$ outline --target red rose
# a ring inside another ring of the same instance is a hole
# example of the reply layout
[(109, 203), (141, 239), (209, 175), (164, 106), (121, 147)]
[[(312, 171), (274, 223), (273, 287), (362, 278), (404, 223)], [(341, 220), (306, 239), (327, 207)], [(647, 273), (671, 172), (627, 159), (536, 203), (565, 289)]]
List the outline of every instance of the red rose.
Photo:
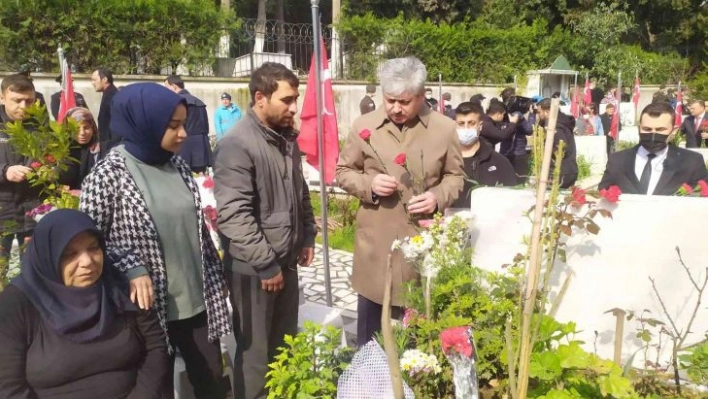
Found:
[(56, 159), (51, 155), (47, 155), (43, 158), (49, 163), (55, 163), (56, 161)]
[(401, 166), (406, 167), (406, 154), (404, 153), (399, 153), (394, 159), (394, 163)]
[(574, 187), (572, 190), (572, 194), (573, 202), (579, 206), (583, 205), (587, 202), (586, 197), (586, 191), (578, 187)]
[(363, 140), (368, 142), (371, 136), (371, 131), (368, 129), (362, 129), (359, 133), (359, 137)]
[(686, 183), (684, 183), (681, 187), (684, 191), (685, 189), (686, 194), (692, 194), (694, 190), (693, 191), (693, 187), (692, 187)]
[(701, 197), (708, 197), (708, 183), (705, 183), (707, 182), (703, 180), (699, 180), (698, 183), (698, 185), (700, 189), (700, 193)]
[(35, 169), (39, 169), (42, 165), (40, 162), (36, 161), (35, 161), (30, 164), (31, 168)]
[(202, 184), (202, 186), (206, 189), (210, 189), (214, 187), (214, 184), (213, 179), (211, 176), (207, 176), (204, 180)]
[(218, 214), (217, 209), (210, 205), (203, 208), (203, 212), (205, 216), (207, 222), (207, 226), (211, 229), (216, 229), (218, 217)]
[(473, 355), (473, 348), (469, 330), (468, 327), (463, 326), (461, 327), (453, 327), (442, 331), (440, 335), (442, 349), (446, 356), (450, 356), (450, 351), (452, 350), (470, 359)]
[(619, 201), (619, 197), (622, 193), (618, 186), (614, 185), (604, 189), (600, 190), (600, 195), (606, 200), (611, 203), (615, 203)]

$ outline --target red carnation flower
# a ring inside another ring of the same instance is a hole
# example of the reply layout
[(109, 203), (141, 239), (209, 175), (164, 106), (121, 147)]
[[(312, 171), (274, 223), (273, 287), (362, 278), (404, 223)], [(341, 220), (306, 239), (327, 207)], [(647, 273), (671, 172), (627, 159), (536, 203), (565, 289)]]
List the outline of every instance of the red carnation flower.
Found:
[(34, 169), (38, 169), (43, 165), (40, 162), (36, 161), (35, 161), (30, 164), (31, 169), (32, 168)]
[(51, 155), (45, 155), (45, 160), (49, 163), (55, 163), (56, 161), (55, 157)]
[(700, 193), (701, 197), (708, 197), (708, 184), (707, 182), (703, 180), (699, 180), (698, 183), (699, 189), (700, 187)]
[(394, 159), (394, 163), (401, 166), (406, 167), (406, 154), (404, 153), (399, 153)]
[(206, 189), (210, 189), (214, 187), (214, 184), (213, 179), (211, 176), (207, 176), (204, 180), (202, 184), (202, 186)]
[(687, 194), (692, 194), (694, 190), (693, 191), (693, 187), (692, 187), (686, 183), (684, 183), (681, 187), (685, 192)]
[(359, 133), (359, 137), (363, 140), (368, 142), (370, 139), (371, 135), (371, 131), (368, 129), (362, 129)]
[(461, 327), (455, 327), (444, 330), (440, 335), (442, 349), (446, 356), (450, 355), (451, 349), (463, 356), (469, 358), (473, 357), (473, 348), (468, 327), (463, 326)]
[(604, 189), (600, 190), (599, 193), (604, 199), (611, 203), (615, 203), (619, 201), (619, 196), (622, 194), (620, 189), (618, 186), (614, 185)]
[(587, 202), (586, 195), (586, 191), (578, 187), (574, 187), (572, 190), (572, 194), (573, 202), (578, 205), (576, 206), (581, 206), (585, 204)]

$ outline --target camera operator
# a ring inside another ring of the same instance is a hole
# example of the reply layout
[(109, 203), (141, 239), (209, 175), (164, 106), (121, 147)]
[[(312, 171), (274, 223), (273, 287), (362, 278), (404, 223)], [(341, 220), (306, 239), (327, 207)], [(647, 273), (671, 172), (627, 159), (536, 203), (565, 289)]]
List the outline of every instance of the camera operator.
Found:
[(529, 98), (516, 96), (514, 88), (507, 88), (502, 91), (501, 96), (506, 108), (507, 113), (512, 117), (516, 117), (517, 122), (513, 133), (508, 139), (501, 141), (500, 153), (506, 157), (512, 163), (519, 184), (524, 184), (529, 173), (529, 163), (530, 151), (527, 150), (527, 136), (533, 135), (533, 129), (536, 119), (533, 109), (535, 105), (533, 100)]
[(486, 114), (483, 118), (480, 134), (480, 136), (493, 145), (500, 143), (512, 137), (516, 129), (518, 120), (518, 115), (514, 115), (508, 116), (506, 112), (506, 107), (499, 99), (492, 99), (489, 104)]

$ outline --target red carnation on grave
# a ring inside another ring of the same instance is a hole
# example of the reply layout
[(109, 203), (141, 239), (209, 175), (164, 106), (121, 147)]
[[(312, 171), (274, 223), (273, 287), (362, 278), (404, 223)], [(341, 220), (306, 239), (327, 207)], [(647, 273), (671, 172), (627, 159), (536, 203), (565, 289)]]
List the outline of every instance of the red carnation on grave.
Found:
[(618, 202), (619, 198), (619, 197), (622, 193), (619, 187), (615, 185), (614, 185), (604, 189), (600, 190), (599, 192), (600, 196), (609, 202), (614, 203)]
[(703, 180), (699, 180), (698, 182), (698, 186), (700, 189), (700, 193), (701, 197), (708, 197), (708, 184), (707, 182)]
[(443, 353), (449, 356), (451, 351), (454, 351), (465, 357), (470, 358), (473, 356), (473, 348), (468, 327), (463, 326), (461, 327), (457, 327), (449, 328), (441, 332), (440, 336)]
[(32, 168), (34, 169), (38, 169), (43, 165), (40, 162), (36, 161), (35, 161), (30, 164), (31, 169)]
[(692, 186), (691, 186), (686, 183), (684, 183), (681, 187), (684, 191), (685, 189), (685, 194), (692, 194), (694, 190)]
[(584, 190), (578, 187), (573, 187), (572, 192), (572, 196), (574, 205), (580, 206), (584, 205), (587, 201), (586, 196), (586, 190)]
[(206, 189), (210, 189), (214, 187), (214, 184), (213, 179), (211, 176), (207, 176), (204, 180), (202, 184), (202, 186)]
[(359, 136), (360, 138), (368, 143), (370, 139), (371, 135), (371, 131), (368, 129), (363, 129), (359, 132)]
[(406, 159), (407, 161), (406, 154), (404, 153), (399, 153), (394, 159), (394, 163), (405, 168), (406, 166)]
[(55, 157), (51, 155), (45, 155), (45, 160), (49, 163), (55, 163), (56, 161)]

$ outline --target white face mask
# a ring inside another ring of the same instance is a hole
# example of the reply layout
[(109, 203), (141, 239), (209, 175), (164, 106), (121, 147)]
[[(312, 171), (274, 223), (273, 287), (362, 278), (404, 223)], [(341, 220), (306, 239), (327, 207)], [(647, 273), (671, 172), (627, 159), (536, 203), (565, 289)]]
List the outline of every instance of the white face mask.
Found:
[(584, 114), (583, 117), (586, 121), (587, 120), (590, 118), (590, 115), (588, 114)]
[(473, 144), (478, 138), (478, 130), (475, 128), (457, 128), (457, 132), (460, 143), (465, 146)]

